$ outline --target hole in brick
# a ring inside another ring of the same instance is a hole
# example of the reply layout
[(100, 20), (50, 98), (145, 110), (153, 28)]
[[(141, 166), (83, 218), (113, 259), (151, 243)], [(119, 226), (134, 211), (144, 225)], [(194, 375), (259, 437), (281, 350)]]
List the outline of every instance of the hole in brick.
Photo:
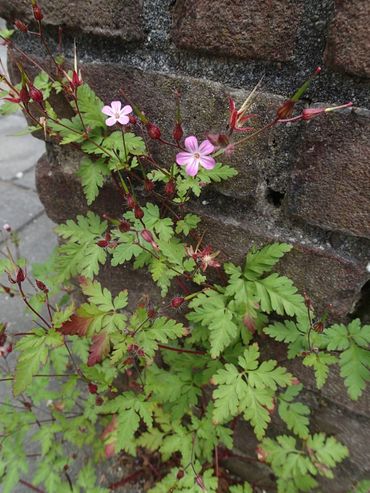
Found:
[(285, 193), (280, 192), (268, 187), (266, 193), (266, 198), (268, 202), (276, 207), (280, 207), (285, 196)]
[(361, 295), (360, 299), (357, 304), (354, 311), (351, 315), (352, 319), (359, 318), (365, 324), (370, 323), (370, 280), (364, 284), (361, 290)]

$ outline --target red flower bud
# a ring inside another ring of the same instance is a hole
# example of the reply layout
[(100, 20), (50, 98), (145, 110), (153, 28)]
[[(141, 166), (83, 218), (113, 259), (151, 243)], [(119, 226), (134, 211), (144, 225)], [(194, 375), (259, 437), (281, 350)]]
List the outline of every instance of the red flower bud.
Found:
[(173, 134), (172, 134), (175, 141), (178, 142), (182, 139), (184, 133), (182, 128), (181, 123), (177, 122), (173, 131)]
[(106, 248), (109, 244), (109, 240), (108, 242), (105, 238), (104, 240), (100, 240), (96, 243), (97, 245), (98, 246), (102, 248)]
[(98, 396), (97, 395), (95, 402), (97, 406), (101, 406), (102, 405), (104, 401), (102, 397)]
[(149, 243), (153, 243), (154, 241), (154, 239), (151, 232), (149, 230), (145, 229), (141, 231), (141, 235), (144, 240)]
[(185, 474), (184, 470), (182, 469), (180, 469), (177, 474), (176, 478), (179, 480), (183, 478)]
[(155, 187), (155, 185), (153, 181), (151, 180), (145, 180), (144, 183), (144, 187), (147, 192), (148, 192), (152, 191)]
[(19, 97), (22, 103), (27, 104), (30, 100), (30, 96), (29, 91), (28, 91), (26, 86), (23, 86), (21, 90), (20, 89)]
[(126, 196), (127, 204), (130, 209), (134, 209), (136, 205), (136, 203), (134, 199), (131, 194), (127, 194)]
[(26, 33), (28, 32), (28, 26), (23, 22), (17, 19), (14, 24), (15, 27), (20, 31)]
[(43, 101), (43, 95), (41, 91), (32, 85), (29, 85), (29, 94), (31, 99), (37, 103), (41, 104)]
[(150, 122), (146, 124), (147, 131), (150, 138), (154, 140), (157, 140), (161, 138), (161, 133), (160, 128)]
[(72, 80), (70, 84), (73, 90), (77, 89), (77, 88), (83, 84), (83, 82), (76, 70), (74, 70), (72, 76)]
[(129, 123), (134, 125), (135, 124), (137, 123), (137, 118), (133, 115), (129, 115)]
[(180, 307), (185, 301), (185, 298), (181, 297), (176, 297), (171, 300), (171, 306), (176, 309)]
[(41, 10), (40, 6), (36, 3), (32, 5), (33, 10), (33, 14), (36, 21), (41, 21), (43, 18), (42, 10)]
[(134, 214), (136, 219), (142, 219), (144, 215), (144, 212), (142, 208), (140, 208), (137, 204), (134, 209)]
[(325, 109), (323, 108), (307, 108), (302, 111), (302, 119), (305, 120), (309, 120), (321, 114), (325, 113)]
[(295, 101), (289, 100), (288, 100), (284, 102), (282, 106), (278, 108), (276, 115), (277, 119), (284, 119), (289, 118), (289, 117), (292, 113), (295, 105)]
[(165, 186), (165, 187), (164, 191), (166, 195), (170, 197), (174, 195), (176, 190), (176, 188), (174, 180), (171, 179), (170, 182), (169, 180)]
[(151, 245), (155, 250), (159, 250), (159, 248), (154, 239), (151, 232), (149, 230), (145, 229), (141, 231), (141, 235), (144, 240), (151, 244)]
[(16, 281), (19, 285), (20, 284), (24, 282), (26, 278), (26, 274), (23, 270), (22, 268), (18, 268), (17, 274), (16, 277)]
[(88, 389), (91, 394), (96, 394), (98, 390), (98, 386), (95, 384), (91, 382), (89, 382), (88, 385)]
[(45, 293), (46, 295), (49, 291), (45, 284), (40, 280), (36, 279), (36, 284), (38, 288), (39, 289)]
[(314, 323), (312, 327), (312, 329), (316, 332), (321, 334), (324, 330), (325, 326), (323, 322), (324, 321), (319, 321), (315, 323)]
[(121, 220), (119, 224), (119, 228), (120, 232), (124, 233), (130, 231), (131, 227), (130, 223), (126, 220)]

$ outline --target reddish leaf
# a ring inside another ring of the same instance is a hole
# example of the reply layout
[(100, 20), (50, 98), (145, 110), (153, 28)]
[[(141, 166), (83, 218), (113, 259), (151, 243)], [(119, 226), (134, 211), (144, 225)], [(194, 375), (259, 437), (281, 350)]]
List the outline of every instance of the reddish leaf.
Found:
[(78, 335), (82, 337), (86, 335), (90, 324), (93, 319), (91, 318), (84, 318), (75, 314), (71, 316), (70, 320), (66, 321), (59, 330), (65, 335)]
[(110, 349), (110, 341), (108, 335), (104, 330), (98, 334), (93, 336), (92, 340), (92, 344), (89, 350), (88, 366), (92, 366), (102, 361), (103, 358), (109, 353)]

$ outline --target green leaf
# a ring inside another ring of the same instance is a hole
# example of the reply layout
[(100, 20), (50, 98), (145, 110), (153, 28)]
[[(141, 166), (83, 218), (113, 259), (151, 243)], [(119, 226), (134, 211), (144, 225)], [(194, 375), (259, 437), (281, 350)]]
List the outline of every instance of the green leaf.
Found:
[(333, 364), (337, 362), (337, 358), (334, 356), (324, 352), (320, 352), (316, 353), (312, 352), (303, 359), (303, 364), (306, 366), (313, 367), (315, 374), (317, 388), (321, 389), (325, 383), (328, 377), (329, 373), (329, 365)]
[(92, 204), (99, 193), (99, 189), (103, 186), (105, 177), (110, 174), (106, 164), (103, 159), (96, 161), (92, 161), (88, 158), (84, 157), (81, 162), (79, 170), (77, 174), (80, 178), (88, 205)]
[(321, 475), (330, 478), (334, 477), (332, 472), (330, 469), (335, 467), (339, 463), (343, 461), (349, 455), (347, 447), (346, 447), (339, 442), (332, 436), (328, 437), (323, 433), (318, 433), (308, 438), (307, 443), (307, 447), (314, 453), (316, 461), (324, 467), (318, 468)]
[(302, 439), (307, 438), (309, 434), (309, 418), (310, 410), (308, 406), (300, 402), (293, 402), (294, 398), (297, 397), (303, 388), (302, 384), (290, 386), (284, 393), (279, 396), (279, 406), (278, 411), (281, 418), (286, 424), (289, 430), (290, 430)]
[(213, 416), (216, 423), (223, 422), (242, 413), (246, 420), (250, 421), (258, 439), (262, 438), (271, 419), (268, 409), (272, 409), (274, 405), (273, 400), (277, 386), (286, 386), (291, 383), (292, 377), (285, 368), (277, 367), (277, 362), (273, 360), (265, 361), (259, 364), (259, 349), (256, 343), (244, 351), (243, 356), (239, 357), (238, 363), (245, 370), (241, 373), (233, 364), (226, 364), (224, 369), (218, 370), (212, 379), (219, 387), (213, 392), (214, 406)]
[(28, 335), (22, 338), (16, 345), (16, 350), (21, 353), (18, 359), (15, 372), (13, 388), (14, 395), (16, 396), (23, 392), (32, 382), (33, 375), (37, 373), (41, 365), (45, 365), (47, 360), (50, 348), (56, 348), (64, 344), (61, 334), (57, 333), (55, 330), (51, 329), (46, 333), (41, 329), (36, 329), (32, 335)]
[(248, 253), (245, 261), (244, 272), (245, 277), (250, 280), (255, 280), (261, 277), (262, 274), (270, 271), (277, 262), (288, 252), (292, 249), (291, 245), (284, 243), (274, 243), (257, 250), (256, 248), (252, 248)]
[(238, 171), (230, 166), (220, 163), (216, 163), (216, 165), (213, 169), (209, 170), (205, 170), (204, 168), (200, 168), (200, 170), (197, 176), (200, 182), (206, 183), (215, 182), (220, 182), (231, 178), (237, 175)]
[(56, 267), (57, 273), (65, 280), (80, 274), (90, 279), (99, 272), (99, 264), (104, 264), (107, 256), (105, 250), (96, 244), (103, 237), (107, 227), (107, 221), (100, 221), (100, 217), (89, 211), (86, 216), (77, 215), (77, 221), (68, 220), (65, 224), (59, 225), (56, 229), (57, 234), (69, 242), (57, 248)]
[(300, 316), (306, 312), (306, 310), (303, 297), (298, 293), (296, 288), (291, 280), (284, 276), (279, 276), (276, 272), (266, 278), (257, 280), (254, 281), (256, 288), (256, 295), (261, 304), (262, 311), (269, 313), (273, 311), (280, 315)]
[(183, 324), (166, 317), (160, 317), (155, 319), (153, 323), (147, 328), (144, 329), (137, 333), (136, 340), (139, 345), (143, 348), (148, 357), (153, 357), (155, 352), (158, 348), (158, 344), (165, 344), (171, 340), (175, 340), (184, 336), (185, 334), (185, 328)]
[(229, 489), (230, 493), (253, 493), (253, 490), (250, 484), (246, 482), (243, 483), (243, 484), (232, 486)]
[(93, 128), (98, 127), (106, 128), (105, 120), (106, 118), (104, 114), (102, 113), (103, 103), (100, 98), (98, 98), (92, 89), (88, 86), (89, 85), (85, 83), (78, 87), (77, 91), (77, 95), (78, 107), (82, 115), (85, 126), (88, 126)]
[(199, 323), (203, 326), (208, 328), (210, 332), (211, 354), (212, 358), (217, 358), (223, 350), (236, 340), (240, 334), (240, 330), (233, 320), (234, 314), (227, 305), (227, 300), (224, 295), (213, 290), (206, 290), (195, 297), (189, 304), (192, 311), (186, 315), (189, 321)]
[(186, 236), (188, 235), (191, 230), (195, 229), (201, 220), (200, 217), (194, 214), (186, 214), (184, 218), (184, 219), (178, 221), (176, 225), (176, 233), (178, 234), (182, 233)]

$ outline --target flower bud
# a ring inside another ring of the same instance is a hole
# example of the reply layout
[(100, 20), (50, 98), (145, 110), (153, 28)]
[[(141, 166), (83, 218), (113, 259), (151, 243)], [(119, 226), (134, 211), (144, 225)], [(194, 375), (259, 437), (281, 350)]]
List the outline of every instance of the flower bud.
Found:
[(180, 122), (177, 122), (173, 131), (173, 139), (177, 142), (179, 142), (182, 138), (184, 133)]
[(136, 219), (142, 219), (144, 215), (144, 212), (142, 208), (140, 208), (137, 204), (134, 209), (134, 214)]
[(26, 86), (23, 86), (21, 90), (20, 89), (19, 97), (20, 101), (25, 104), (29, 104), (28, 103), (30, 100), (30, 95), (28, 90)]
[(33, 85), (29, 85), (29, 94), (31, 99), (35, 102), (41, 104), (43, 101), (43, 95), (41, 91), (34, 86)]
[(302, 111), (302, 119), (305, 120), (309, 120), (321, 114), (325, 113), (325, 109), (323, 108), (307, 108)]
[(120, 232), (124, 233), (130, 231), (131, 227), (130, 223), (126, 220), (124, 219), (122, 220), (121, 220), (118, 227)]
[(127, 194), (126, 196), (127, 204), (130, 209), (134, 209), (136, 205), (136, 203), (134, 199), (131, 194)]
[(176, 309), (180, 307), (185, 301), (185, 298), (181, 297), (176, 297), (171, 300), (171, 307), (175, 308)]
[(98, 406), (101, 406), (102, 405), (104, 401), (102, 397), (98, 396), (97, 396), (95, 400), (95, 404)]
[(153, 243), (154, 241), (154, 239), (151, 232), (149, 230), (145, 229), (141, 231), (141, 235), (144, 240), (149, 243)]
[(146, 124), (147, 132), (150, 138), (154, 140), (159, 140), (161, 137), (161, 132), (159, 128), (154, 124), (149, 122), (149, 123)]
[(324, 321), (319, 321), (315, 323), (314, 323), (311, 329), (320, 334), (323, 333), (325, 326), (323, 322)]
[(91, 395), (92, 394), (97, 394), (98, 388), (99, 387), (95, 384), (91, 382), (89, 382), (88, 385), (88, 389)]
[(100, 240), (96, 243), (98, 247), (104, 248), (108, 247), (109, 243), (110, 242), (105, 239), (104, 240)]
[(182, 479), (184, 477), (185, 473), (183, 469), (179, 469), (179, 470), (176, 477), (178, 480)]
[(16, 277), (16, 283), (19, 284), (23, 283), (25, 281), (26, 277), (26, 275), (22, 268), (18, 268), (17, 274)]
[(39, 289), (46, 294), (49, 292), (49, 291), (45, 284), (40, 280), (36, 279), (36, 281), (35, 281), (38, 288)]
[(175, 194), (176, 188), (174, 180), (170, 179), (172, 180), (169, 180), (165, 186), (165, 187), (164, 191), (167, 196), (171, 197)]
[(290, 99), (286, 101), (285, 101), (282, 106), (278, 108), (276, 115), (277, 119), (284, 119), (289, 118), (293, 111), (296, 102)]
[(33, 14), (36, 21), (40, 22), (43, 18), (44, 17), (42, 13), (42, 11), (40, 7), (37, 3), (34, 3), (32, 6), (33, 10)]
[(129, 115), (129, 123), (133, 125), (137, 123), (137, 118), (133, 115)]
[(28, 32), (28, 26), (23, 22), (17, 19), (14, 24), (15, 27), (20, 31), (26, 33)]
[(74, 70), (72, 75), (72, 79), (70, 83), (72, 90), (74, 90), (76, 89), (84, 83), (76, 70)]
[(151, 192), (155, 187), (155, 183), (151, 180), (145, 180), (144, 183), (144, 187), (147, 192)]
[(7, 223), (3, 225), (3, 230), (9, 233), (13, 230), (12, 229), (11, 226)]

